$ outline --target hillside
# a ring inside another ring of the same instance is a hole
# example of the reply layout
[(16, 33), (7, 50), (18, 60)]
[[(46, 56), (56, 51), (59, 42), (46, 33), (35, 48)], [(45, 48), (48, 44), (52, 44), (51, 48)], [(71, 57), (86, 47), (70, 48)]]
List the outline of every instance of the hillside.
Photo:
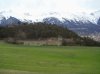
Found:
[[(94, 45), (98, 46), (99, 44), (99, 42), (97, 42), (89, 38), (83, 38), (79, 36), (75, 33), (73, 31), (69, 30), (65, 27), (65, 28), (61, 26), (59, 26), (55, 24), (49, 24), (40, 22), (38, 23), (33, 23), (35, 24), (31, 23), (30, 24), (28, 23), (23, 23), (19, 25), (13, 25), (3, 26), (5, 27), (1, 26), (0, 29), (0, 38), (6, 41), (7, 42), (15, 43), (19, 43), (19, 41), (22, 41), (22, 43), (25, 39), (25, 41), (28, 40), (32, 41), (33, 39), (33, 41), (36, 40), (40, 42), (41, 43), (42, 43), (44, 39), (44, 42), (46, 39), (46, 43), (49, 43), (47, 40), (55, 41), (55, 43), (59, 43), (56, 41), (60, 41), (60, 45), (85, 45), (96, 46)], [(53, 43), (52, 41), (51, 43)], [(41, 41), (42, 39), (42, 42)]]

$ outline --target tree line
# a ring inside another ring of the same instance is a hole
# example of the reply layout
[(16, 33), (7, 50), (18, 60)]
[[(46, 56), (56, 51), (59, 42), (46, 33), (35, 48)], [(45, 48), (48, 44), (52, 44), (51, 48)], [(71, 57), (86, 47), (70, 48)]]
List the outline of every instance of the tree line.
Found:
[[(69, 30), (68, 29), (61, 26), (59, 26), (55, 24), (51, 24), (40, 22), (36, 23), (23, 23), (19, 25), (17, 24), (16, 26), (16, 24), (5, 26), (0, 26), (0, 39), (3, 40), (7, 39), (8, 38), (12, 38), (16, 41), (17, 40), (31, 40), (35, 39), (36, 40), (40, 39), (55, 38), (61, 37), (62, 39), (62, 45), (66, 45), (70, 44), (75, 45), (80, 45), (95, 46), (99, 46), (100, 44), (99, 42), (95, 41), (94, 40), (87, 37), (83, 37), (85, 38), (79, 36), (75, 33), (73, 31)], [(66, 39), (70, 39), (69, 41)]]

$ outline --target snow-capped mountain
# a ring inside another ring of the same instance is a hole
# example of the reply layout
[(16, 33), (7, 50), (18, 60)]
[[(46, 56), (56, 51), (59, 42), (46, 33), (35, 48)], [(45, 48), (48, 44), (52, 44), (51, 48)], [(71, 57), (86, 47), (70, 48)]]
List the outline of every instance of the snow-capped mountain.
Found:
[(51, 12), (36, 14), (35, 15), (33, 11), (33, 13), (25, 12), (18, 12), (10, 10), (8, 11), (1, 11), (0, 14), (0, 21), (2, 18), (6, 18), (7, 19), (11, 17), (11, 16), (17, 18), (15, 19), (19, 19), (21, 21), (29, 21), (33, 22), (36, 21), (34, 22), (38, 21), (42, 21), (44, 18), (53, 17), (57, 18), (61, 21), (63, 21), (63, 18), (70, 20), (74, 20), (77, 21), (75, 20), (85, 22), (89, 21), (93, 23), (97, 23), (97, 19), (98, 20), (100, 15), (100, 11), (97, 11), (92, 13), (78, 12), (71, 13), (69, 12)]
[(21, 21), (14, 17), (10, 16), (7, 20), (4, 16), (0, 21), (0, 24), (3, 26), (13, 24), (20, 24), (21, 22)]
[(59, 13), (55, 12), (45, 13), (37, 15), (36, 15), (32, 13), (28, 13), (24, 12), (24, 13), (19, 12), (18, 14), (18, 12), (10, 11), (1, 11), (0, 14), (0, 25), (5, 25), (14, 24), (18, 24), (22, 22), (30, 22), (28, 23), (32, 22), (30, 23), (35, 22), (44, 22), (48, 23), (55, 24), (65, 27), (69, 28), (69, 29), (74, 31), (80, 35), (87, 35), (100, 33), (100, 11), (97, 11), (92, 13), (88, 13), (80, 12), (82, 13), (76, 12), (78, 13), (74, 12), (76, 13)]
[(55, 24), (69, 28), (71, 30), (72, 30), (81, 35), (88, 35), (94, 33), (100, 32), (100, 25), (98, 25), (90, 21), (89, 20), (84, 22), (84, 21), (70, 20), (69, 20), (65, 18), (63, 18), (63, 21), (61, 21), (58, 19), (54, 17), (48, 17), (50, 18), (46, 18), (42, 20), (47, 23)]

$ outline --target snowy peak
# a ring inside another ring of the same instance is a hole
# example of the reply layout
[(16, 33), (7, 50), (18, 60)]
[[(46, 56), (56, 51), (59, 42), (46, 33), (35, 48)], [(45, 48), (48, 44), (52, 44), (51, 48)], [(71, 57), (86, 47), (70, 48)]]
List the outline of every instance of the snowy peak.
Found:
[(59, 13), (55, 12), (53, 13), (54, 12), (46, 14), (42, 17), (45, 18), (49, 18), (54, 17), (60, 20), (61, 21), (63, 21), (63, 18), (66, 18), (67, 20), (80, 21), (85, 22), (89, 22), (89, 21), (95, 24), (97, 24), (97, 22), (100, 16), (100, 14), (97, 15), (94, 11), (92, 14), (95, 13), (95, 17), (94, 15), (91, 15), (91, 13), (80, 12), (72, 13), (67, 13), (69, 12), (65, 13), (67, 12), (63, 13)]
[(47, 17), (49, 18), (45, 18), (44, 17), (43, 22), (54, 24), (61, 25), (62, 23), (62, 21), (55, 17)]
[(9, 21), (11, 21), (6, 23), (7, 24), (8, 23), (9, 24), (13, 22), (13, 21), (16, 22), (17, 21), (18, 23), (18, 20), (24, 22), (30, 22), (28, 23), (37, 22), (43, 22), (41, 21), (45, 22), (46, 21), (50, 22), (54, 24), (62, 24), (62, 22), (66, 22), (66, 20), (68, 20), (72, 22), (72, 21), (75, 22), (81, 22), (85, 23), (90, 22), (94, 24), (100, 24), (99, 21), (100, 21), (99, 17), (100, 19), (100, 10), (96, 11), (92, 13), (78, 12), (71, 13), (67, 12), (52, 12), (42, 13), (38, 15), (33, 14), (35, 13), (24, 12), (20, 12), (10, 10), (6, 11), (1, 11), (0, 14), (0, 24), (2, 24), (2, 20), (4, 23), (4, 20)]
[(60, 20), (61, 21), (63, 21), (63, 18), (65, 18), (69, 20), (79, 21), (88, 22), (89, 21), (93, 23), (97, 24), (97, 22), (100, 16), (100, 10), (96, 11), (92, 13), (78, 12), (71, 13), (69, 12), (50, 12), (37, 14), (33, 14), (35, 13), (33, 12), (28, 13), (30, 12), (25, 12), (23, 11), (21, 12), (9, 10), (7, 11), (1, 11), (0, 14), (0, 20), (4, 18), (8, 19), (9, 17), (10, 19), (10, 16), (14, 17), (20, 20), (21, 21), (22, 21), (26, 22), (24, 21), (29, 22), (27, 21), (32, 22), (37, 22), (41, 21), (45, 18), (55, 17), (56, 18)]
[(6, 20), (6, 24), (20, 24), (22, 22), (20, 21), (16, 18), (11, 16), (7, 19)]
[(0, 24), (4, 26), (5, 25), (18, 24), (22, 23), (21, 22), (21, 21), (14, 17), (11, 16), (8, 18), (3, 17), (0, 21)]

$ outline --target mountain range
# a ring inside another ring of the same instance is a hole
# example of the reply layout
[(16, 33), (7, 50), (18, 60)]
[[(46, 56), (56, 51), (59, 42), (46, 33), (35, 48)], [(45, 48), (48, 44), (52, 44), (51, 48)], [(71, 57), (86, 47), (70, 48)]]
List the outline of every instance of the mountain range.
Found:
[(67, 13), (62, 13), (52, 12), (43, 14), (37, 18), (35, 18), (32, 14), (28, 13), (24, 13), (19, 15), (15, 14), (11, 11), (7, 12), (9, 11), (1, 11), (0, 14), (0, 26), (3, 26), (11, 24), (19, 24), (23, 22), (33, 23), (36, 22), (44, 22), (54, 24), (61, 26), (66, 27), (71, 30), (72, 30), (81, 36), (89, 36), (93, 38), (97, 39), (97, 37), (100, 37), (100, 11), (96, 11), (92, 13), (83, 13), (85, 12), (79, 13), (74, 13), (76, 14), (72, 13), (73, 14)]

